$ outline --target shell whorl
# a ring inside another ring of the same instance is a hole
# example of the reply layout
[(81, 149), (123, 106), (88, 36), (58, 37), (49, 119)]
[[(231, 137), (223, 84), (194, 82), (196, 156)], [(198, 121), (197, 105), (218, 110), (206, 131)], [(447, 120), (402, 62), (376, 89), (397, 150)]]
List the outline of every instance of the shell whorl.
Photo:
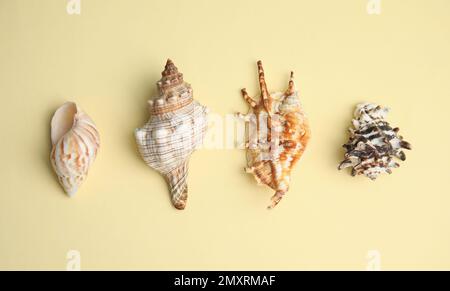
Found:
[(162, 74), (162, 78), (161, 79), (157, 84), (159, 91), (161, 94), (165, 94), (169, 89), (182, 84), (184, 82), (183, 79), (183, 74), (179, 72), (177, 67), (176, 67), (171, 59), (168, 59), (166, 63), (164, 71), (160, 74)]
[(247, 144), (247, 164), (246, 171), (254, 176), (258, 183), (266, 185), (274, 190), (275, 193), (272, 198), (272, 203), (268, 208), (272, 208), (277, 205), (289, 188), (291, 171), (302, 155), (310, 138), (310, 130), (308, 122), (299, 101), (298, 93), (295, 88), (293, 77), (293, 72), (291, 72), (288, 87), (285, 92), (269, 93), (265, 79), (265, 75), (261, 60), (257, 64), (260, 89), (260, 99), (256, 100), (248, 95), (246, 89), (241, 90), (244, 99), (250, 107), (250, 111), (248, 115), (239, 114), (249, 123), (249, 141)]
[(206, 131), (207, 119), (207, 109), (195, 101), (188, 105), (171, 112), (166, 112), (165, 114), (152, 116), (142, 129), (137, 129), (135, 134), (139, 150), (145, 162), (151, 167), (163, 174), (167, 174), (177, 168), (189, 158), (193, 151), (197, 149), (202, 143)]
[(100, 139), (98, 131), (92, 119), (85, 113), (73, 102), (67, 102), (57, 109), (51, 121), (51, 129), (52, 149), (50, 158), (51, 163), (61, 185), (69, 196), (73, 196), (86, 178), (89, 170), (97, 155), (98, 150), (100, 146)]
[(148, 104), (149, 113), (152, 115), (162, 114), (174, 111), (190, 104), (193, 100), (193, 91), (190, 85), (183, 80), (183, 74), (178, 71), (178, 69), (169, 58), (162, 73), (162, 78), (157, 83), (159, 95), (156, 99), (149, 100)]
[(187, 197), (187, 184), (188, 162), (191, 154), (202, 144), (207, 126), (207, 108), (201, 105), (193, 99), (193, 91), (190, 85), (183, 80), (183, 76), (169, 58), (162, 74), (162, 78), (157, 84), (160, 96), (153, 100), (149, 100), (150, 120), (141, 128), (136, 130), (135, 135), (140, 153), (146, 164), (161, 173), (165, 178), (171, 190), (172, 202), (177, 209), (185, 209)]

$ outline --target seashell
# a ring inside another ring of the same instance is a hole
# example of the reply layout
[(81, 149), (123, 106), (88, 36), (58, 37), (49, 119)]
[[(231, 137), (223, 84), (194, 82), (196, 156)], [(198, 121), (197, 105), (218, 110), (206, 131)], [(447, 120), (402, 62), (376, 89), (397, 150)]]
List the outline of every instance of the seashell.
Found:
[(398, 135), (399, 128), (392, 128), (385, 119), (388, 113), (389, 109), (370, 103), (360, 103), (356, 108), (352, 122), (353, 127), (349, 129), (350, 135), (349, 141), (343, 146), (346, 150), (345, 159), (341, 163), (338, 168), (340, 170), (348, 167), (352, 168), (352, 176), (363, 174), (374, 181), (381, 173), (392, 173), (392, 169), (400, 166), (393, 158), (395, 157), (403, 161), (407, 158), (402, 149), (406, 149), (411, 150), (411, 146), (408, 142), (404, 141), (402, 136)]
[(73, 102), (67, 102), (57, 109), (51, 121), (51, 137), (52, 145), (51, 158), (51, 163), (60, 183), (66, 192), (70, 197), (74, 196), (80, 186), (87, 177), (89, 169), (96, 158), (100, 143), (100, 138), (96, 126), (89, 116), (85, 113)]
[(266, 185), (275, 191), (269, 209), (274, 208), (280, 201), (289, 188), (291, 171), (304, 152), (310, 138), (310, 127), (307, 119), (300, 104), (298, 93), (295, 88), (292, 71), (286, 92), (269, 93), (266, 85), (262, 61), (257, 62), (261, 95), (258, 101), (249, 96), (246, 89), (242, 89), (243, 98), (251, 106), (248, 115), (237, 114), (247, 122), (248, 127), (247, 162), (246, 172), (253, 174), (258, 183)]
[(188, 192), (187, 184), (188, 164), (191, 155), (202, 143), (207, 127), (207, 108), (201, 105), (193, 99), (191, 86), (183, 80), (183, 76), (169, 58), (162, 74), (162, 79), (157, 84), (159, 95), (155, 102), (149, 102), (150, 120), (141, 128), (136, 129), (135, 135), (140, 153), (147, 165), (161, 173), (165, 178), (170, 188), (172, 204), (178, 209), (184, 209), (186, 205)]

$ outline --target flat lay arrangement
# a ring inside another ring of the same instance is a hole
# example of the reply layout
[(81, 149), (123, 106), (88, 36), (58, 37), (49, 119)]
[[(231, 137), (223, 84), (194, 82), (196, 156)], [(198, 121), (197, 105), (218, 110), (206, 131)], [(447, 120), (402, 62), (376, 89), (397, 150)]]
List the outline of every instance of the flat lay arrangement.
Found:
[[(190, 155), (201, 145), (207, 130), (207, 108), (193, 99), (193, 90), (190, 84), (185, 82), (183, 76), (171, 59), (168, 58), (161, 78), (157, 83), (159, 96), (148, 101), (149, 121), (141, 128), (136, 129), (135, 136), (139, 151), (146, 164), (163, 175), (170, 189), (171, 199), (174, 207), (180, 210), (185, 209), (188, 196), (188, 186), (187, 181)], [(270, 93), (267, 87), (262, 62), (258, 60), (257, 64), (260, 96), (254, 99), (250, 97), (246, 89), (241, 90), (242, 96), (250, 108), (247, 114), (237, 114), (247, 125), (247, 139), (245, 146), (247, 153), (247, 164), (245, 171), (253, 175), (259, 185), (266, 185), (275, 191), (268, 208), (272, 209), (279, 203), (289, 188), (291, 181), (291, 171), (304, 152), (311, 137), (309, 122), (300, 103), (299, 95), (294, 82), (294, 72), (290, 73), (287, 89), (282, 92)], [(392, 173), (391, 169), (400, 166), (392, 157), (405, 161), (406, 157), (402, 149), (411, 149), (411, 145), (398, 135), (399, 128), (392, 128), (385, 119), (389, 109), (369, 103), (361, 103), (356, 108), (350, 131), (350, 140), (343, 146), (346, 148), (345, 159), (339, 166), (339, 170), (351, 167), (353, 176), (362, 174), (374, 180), (382, 173)], [(69, 196), (73, 196), (86, 178), (90, 167), (95, 159), (100, 143), (99, 134), (91, 118), (80, 109), (75, 103), (67, 102), (56, 111), (51, 123), (51, 136), (53, 147), (51, 154), (51, 161), (60, 183)]]
[(0, 270), (158, 270), (148, 281), (154, 286), (207, 288), (244, 283), (282, 287), (302, 284), (295, 272), (291, 280), (276, 271), (323, 270), (450, 270), (450, 179), (447, 167), (450, 163), (450, 135), (446, 134), (446, 125), (450, 124), (450, 29), (450, 0), (413, 0), (405, 1), (371, 0), (326, 1), (288, 0), (269, 1), (145, 0), (116, 1), (106, 0), (0, 0), (0, 77), (1, 115), (0, 252)]

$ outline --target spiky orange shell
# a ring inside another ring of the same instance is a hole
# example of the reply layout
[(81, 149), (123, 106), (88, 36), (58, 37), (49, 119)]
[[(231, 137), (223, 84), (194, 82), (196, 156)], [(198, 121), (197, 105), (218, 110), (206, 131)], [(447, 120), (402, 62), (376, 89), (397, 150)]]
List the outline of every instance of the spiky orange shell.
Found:
[(249, 140), (247, 144), (247, 166), (246, 171), (253, 174), (258, 183), (266, 185), (276, 191), (272, 199), (272, 203), (268, 208), (272, 208), (277, 205), (289, 188), (290, 182), (291, 171), (302, 155), (310, 138), (310, 128), (300, 103), (298, 93), (295, 89), (293, 79), (293, 72), (291, 76), (288, 89), (283, 93), (269, 93), (266, 86), (264, 72), (261, 61), (258, 61), (259, 83), (260, 83), (261, 95), (260, 99), (256, 101), (248, 95), (246, 89), (242, 89), (243, 97), (250, 106), (250, 112), (246, 115), (238, 114), (249, 123), (248, 131), (249, 133)]

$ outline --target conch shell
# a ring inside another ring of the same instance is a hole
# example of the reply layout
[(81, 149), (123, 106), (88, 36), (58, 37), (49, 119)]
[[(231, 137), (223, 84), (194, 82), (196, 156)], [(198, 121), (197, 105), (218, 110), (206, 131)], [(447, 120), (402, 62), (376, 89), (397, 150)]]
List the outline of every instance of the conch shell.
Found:
[(172, 202), (175, 208), (182, 210), (186, 205), (188, 193), (187, 182), (189, 156), (201, 145), (207, 128), (207, 108), (201, 105), (193, 99), (193, 91), (190, 85), (183, 81), (183, 76), (169, 58), (162, 74), (162, 78), (157, 84), (160, 95), (154, 100), (148, 100), (150, 117), (149, 121), (141, 128), (136, 129), (135, 135), (139, 150), (146, 164), (158, 171), (164, 176), (170, 188)]
[(59, 181), (67, 194), (72, 197), (86, 178), (90, 167), (96, 158), (100, 143), (100, 138), (96, 126), (89, 116), (85, 113), (73, 102), (67, 102), (57, 109), (51, 121), (51, 134), (52, 148), (50, 160), (54, 170), (56, 173)]
[(250, 112), (246, 115), (238, 113), (239, 117), (243, 118), (248, 124), (249, 139), (246, 144), (247, 152), (247, 163), (246, 172), (252, 173), (259, 184), (264, 184), (276, 191), (271, 200), (270, 209), (277, 205), (289, 188), (291, 171), (302, 155), (310, 138), (310, 128), (300, 103), (298, 93), (295, 88), (292, 71), (286, 92), (269, 93), (266, 85), (262, 61), (257, 62), (261, 95), (258, 101), (249, 96), (246, 89), (242, 89), (243, 98), (250, 106)]
[(356, 108), (352, 122), (353, 127), (349, 129), (350, 135), (349, 141), (343, 146), (346, 150), (345, 158), (338, 168), (340, 170), (344, 168), (352, 167), (352, 176), (363, 174), (374, 181), (381, 173), (392, 173), (392, 169), (400, 166), (392, 157), (396, 157), (403, 161), (407, 158), (402, 149), (406, 149), (410, 150), (411, 146), (408, 142), (404, 141), (402, 136), (398, 135), (399, 128), (392, 128), (385, 119), (388, 113), (389, 109), (370, 103), (360, 103)]

